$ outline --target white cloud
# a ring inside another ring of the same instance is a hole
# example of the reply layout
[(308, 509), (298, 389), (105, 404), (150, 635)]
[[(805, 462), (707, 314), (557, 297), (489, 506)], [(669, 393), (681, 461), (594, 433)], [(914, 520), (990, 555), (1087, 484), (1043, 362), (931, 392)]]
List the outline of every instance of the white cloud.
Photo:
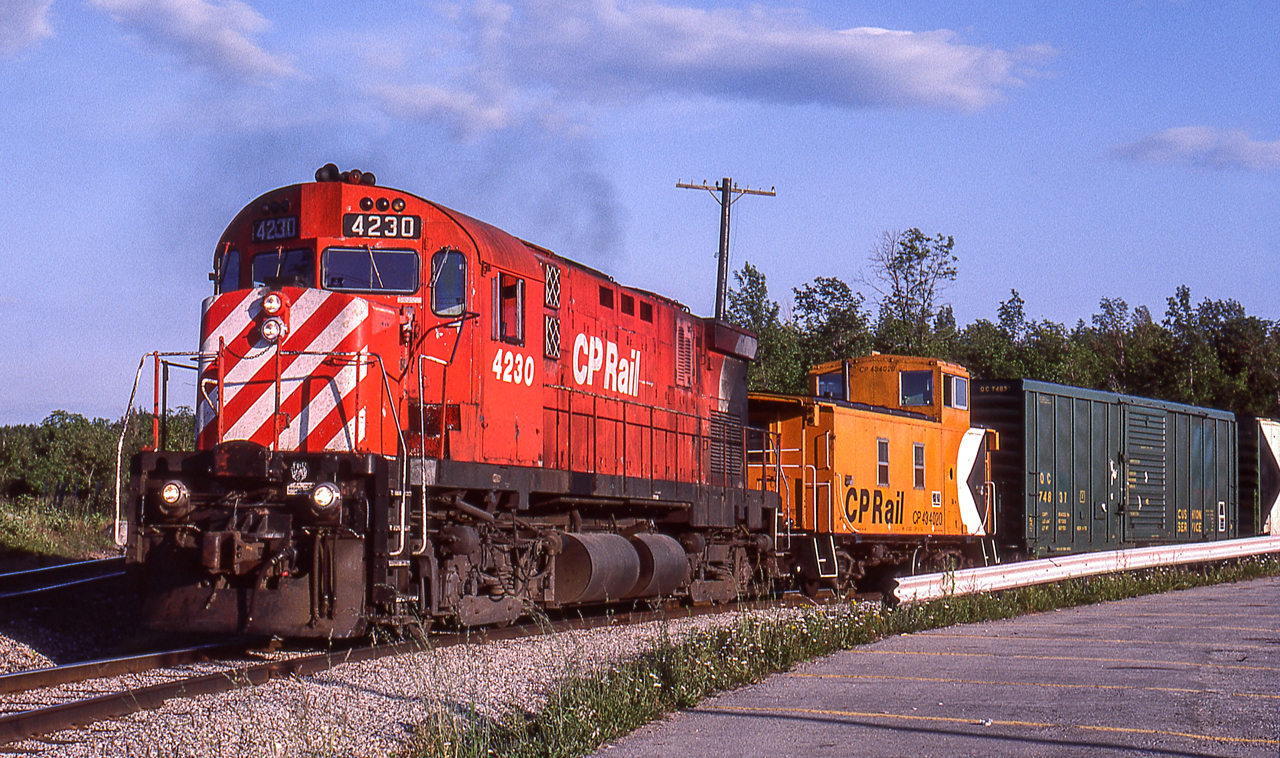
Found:
[(266, 52), (250, 38), (267, 30), (271, 24), (250, 6), (238, 0), (211, 2), (204, 0), (90, 0), (94, 5), (108, 12), (116, 21), (138, 33), (142, 37), (169, 49), (198, 66), (206, 68), (231, 79), (264, 81), (295, 75), (294, 69), (286, 59)]
[(1280, 169), (1280, 140), (1270, 142), (1255, 140), (1242, 130), (1233, 130), (1204, 126), (1186, 126), (1167, 129), (1134, 142), (1116, 147), (1114, 153), (1119, 157), (1140, 162), (1168, 164), (1185, 164), (1222, 169), (1239, 169), (1266, 171)]
[(11, 55), (52, 35), (52, 29), (48, 21), (48, 10), (53, 0), (0, 0), (0, 55)]
[(510, 112), (501, 103), (480, 97), (477, 93), (454, 88), (423, 84), (425, 85), (385, 85), (372, 88), (372, 94), (381, 101), (386, 112), (395, 117), (416, 121), (445, 123), (461, 138), (466, 139), (507, 126), (511, 123)]
[(865, 28), (838, 30), (817, 26), (801, 12), (764, 8), (706, 10), (650, 0), (475, 0), (464, 8), (449, 6), (441, 12), (442, 25), (461, 33), (445, 66), (422, 66), (428, 84), (386, 86), (372, 91), (391, 115), (443, 121), (467, 135), (535, 118), (554, 123), (560, 114), (579, 106), (623, 103), (649, 97), (711, 97), (726, 100), (796, 104), (814, 103), (845, 108), (888, 107), (976, 111), (1001, 100), (1054, 51), (1044, 45), (1010, 50), (965, 44), (950, 30), (915, 32)]
[(787, 103), (820, 103), (843, 107), (924, 107), (970, 111), (1001, 100), (1006, 90), (1021, 84), (1018, 68), (1043, 51), (1010, 51), (962, 44), (954, 33), (946, 30), (916, 32), (866, 28), (835, 30), (816, 26), (797, 13), (760, 8), (703, 10), (643, 0), (567, 0), (557, 3), (531, 3), (513, 16), (503, 43), (512, 47), (519, 63), (510, 69), (528, 82), (548, 84), (563, 93), (584, 98), (643, 95), (658, 92)]

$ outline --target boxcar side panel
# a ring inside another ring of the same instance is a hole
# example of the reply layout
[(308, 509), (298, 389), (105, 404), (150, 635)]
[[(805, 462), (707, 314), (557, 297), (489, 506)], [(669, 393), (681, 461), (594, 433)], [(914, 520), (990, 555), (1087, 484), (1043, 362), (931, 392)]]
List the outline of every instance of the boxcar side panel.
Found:
[(1168, 543), (1225, 539), (1239, 534), (1236, 421), (1228, 412), (1027, 380), (974, 382), (973, 423), (998, 430), (1002, 448), (992, 455), (1003, 545), (1030, 556)]

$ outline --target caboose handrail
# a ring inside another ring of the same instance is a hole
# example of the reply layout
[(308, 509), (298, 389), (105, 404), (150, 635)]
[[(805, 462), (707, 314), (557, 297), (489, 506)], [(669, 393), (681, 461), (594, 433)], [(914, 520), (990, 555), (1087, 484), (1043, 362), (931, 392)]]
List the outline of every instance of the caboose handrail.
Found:
[(825, 487), (827, 492), (828, 518), (828, 533), (834, 533), (834, 507), (831, 490), (831, 482), (818, 482), (817, 470), (816, 466), (807, 464), (804, 466), (806, 477), (806, 486), (809, 486), (807, 482), (808, 474), (812, 470), (813, 477), (811, 501), (814, 515), (814, 529), (818, 527), (818, 487)]

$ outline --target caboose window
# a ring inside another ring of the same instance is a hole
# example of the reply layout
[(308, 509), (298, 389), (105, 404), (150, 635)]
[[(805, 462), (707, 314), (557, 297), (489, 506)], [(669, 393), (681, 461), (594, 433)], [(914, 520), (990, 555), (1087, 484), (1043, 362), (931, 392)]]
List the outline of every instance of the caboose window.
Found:
[(933, 404), (933, 371), (905, 371), (900, 373), (901, 406), (925, 406)]
[(323, 284), (326, 289), (344, 291), (411, 293), (417, 290), (419, 279), (419, 257), (414, 251), (370, 248), (335, 248), (327, 248), (322, 255)]
[(622, 313), (633, 316), (635, 315), (635, 299), (629, 295), (624, 293), (620, 293), (620, 306), (619, 308)]
[(614, 301), (614, 295), (613, 290), (602, 285), (599, 289), (599, 302), (602, 307), (612, 309)]
[(524, 280), (509, 274), (502, 273), (497, 280), (495, 310), (497, 316), (498, 338), (502, 341), (518, 345), (524, 345)]
[(652, 304), (642, 301), (641, 300), (639, 306), (640, 317), (642, 321), (653, 323), (654, 321), (654, 313)]
[(240, 289), (240, 256), (238, 251), (232, 250), (222, 255), (219, 262), (220, 272), (217, 289), (218, 293), (236, 290)]
[(294, 249), (260, 253), (256, 254), (252, 260), (253, 285), (258, 286), (281, 287), (285, 286), (298, 287), (313, 287), (315, 279), (315, 264), (313, 251), (309, 249)]
[(464, 314), (466, 306), (466, 257), (457, 250), (443, 249), (434, 254), (432, 261), (431, 290), (431, 305), (433, 313), (438, 316), (458, 317)]
[(946, 406), (963, 410), (968, 408), (968, 380), (962, 377), (943, 374), (944, 404)]
[(881, 438), (877, 440), (877, 480), (878, 486), (885, 487), (889, 486), (890, 467), (889, 458), (889, 440)]
[(923, 490), (926, 485), (925, 445), (922, 443), (913, 443), (913, 466), (914, 478), (913, 480), (914, 488)]
[(822, 397), (844, 400), (843, 376), (843, 372), (835, 372), (819, 375), (817, 379), (817, 396)]

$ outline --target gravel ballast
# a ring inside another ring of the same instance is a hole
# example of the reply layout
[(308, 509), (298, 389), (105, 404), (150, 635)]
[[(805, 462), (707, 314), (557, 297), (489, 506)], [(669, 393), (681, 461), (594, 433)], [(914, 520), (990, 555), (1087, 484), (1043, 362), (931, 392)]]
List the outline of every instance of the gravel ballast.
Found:
[[(730, 613), (497, 642), (460, 646), (341, 666), (313, 676), (222, 694), (170, 701), (163, 708), (7, 746), (37, 754), (76, 756), (384, 756), (403, 749), (417, 725), (436, 713), (494, 718), (514, 709), (538, 711), (552, 686), (564, 678), (645, 653), (664, 637), (678, 638), (690, 630), (733, 624), (742, 614)], [(0, 710), (12, 712), (188, 675), (231, 668), (228, 664), (202, 664), (180, 672), (173, 669), (70, 685), (46, 691), (0, 696)], [(0, 650), (10, 671), (32, 667), (12, 664), (8, 658), (37, 660), (42, 656), (24, 645), (0, 636)], [(797, 616), (798, 610), (753, 611), (776, 619)]]

